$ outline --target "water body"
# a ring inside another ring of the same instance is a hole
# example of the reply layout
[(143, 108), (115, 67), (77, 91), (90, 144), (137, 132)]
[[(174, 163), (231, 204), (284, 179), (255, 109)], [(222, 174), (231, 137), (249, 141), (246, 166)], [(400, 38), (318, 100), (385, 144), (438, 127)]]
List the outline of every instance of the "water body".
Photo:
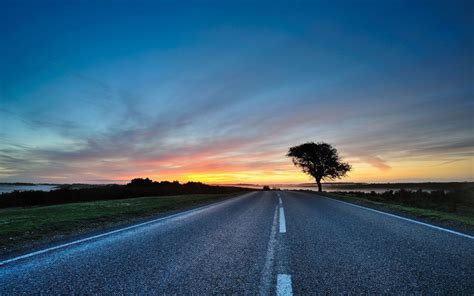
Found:
[[(355, 184), (323, 184), (323, 190), (329, 192), (360, 192), (369, 193), (373, 191), (377, 193), (382, 193), (390, 190), (397, 191), (403, 189), (411, 191), (415, 191), (420, 189), (426, 192), (429, 192), (437, 190), (445, 190), (447, 189), (433, 188), (428, 187), (421, 184), (413, 184), (409, 186), (398, 185), (394, 184), (383, 184), (383, 186), (370, 187), (364, 184), (359, 185)], [(316, 184), (312, 185), (308, 184), (277, 184), (275, 185), (270, 185), (270, 188), (277, 188), (283, 190), (306, 190), (317, 191), (318, 189)], [(244, 184), (229, 184), (229, 186), (233, 186), (249, 188), (256, 189), (261, 189), (264, 185)]]
[(58, 187), (55, 185), (25, 185), (5, 184), (0, 184), (0, 194), (5, 193), (9, 193), (15, 191), (15, 190), (20, 191), (50, 191), (55, 189)]
[[(389, 190), (399, 190), (402, 188), (369, 188), (363, 187), (365, 188), (354, 187), (349, 189), (347, 188), (328, 185), (323, 185), (323, 190), (327, 192), (344, 192), (355, 191), (359, 192), (370, 193), (371, 191), (375, 191), (377, 193), (381, 193), (385, 192)], [(283, 190), (308, 190), (317, 191), (318, 189), (317, 185), (313, 186), (297, 186), (292, 185), (288, 186), (285, 186), (277, 187)]]
[[(369, 193), (373, 191), (377, 193), (382, 193), (390, 190), (397, 191), (402, 189), (414, 191), (415, 189), (408, 188), (387, 186), (388, 187), (379, 187), (375, 188), (362, 186), (361, 187), (353, 186), (348, 187), (334, 184), (323, 184), (323, 190), (329, 192), (351, 192), (349, 191)], [(312, 186), (306, 185), (305, 186), (291, 185), (287, 186), (283, 185), (283, 186), (277, 188), (284, 190), (308, 190), (317, 191), (318, 189), (317, 185)], [(432, 189), (424, 188), (423, 187), (422, 191), (432, 191)]]

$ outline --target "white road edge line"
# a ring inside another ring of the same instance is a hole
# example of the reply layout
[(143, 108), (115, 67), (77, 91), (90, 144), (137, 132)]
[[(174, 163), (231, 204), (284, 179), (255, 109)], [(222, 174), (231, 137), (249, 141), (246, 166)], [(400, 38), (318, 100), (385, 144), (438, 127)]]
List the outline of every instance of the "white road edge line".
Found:
[(282, 205), (282, 200), (280, 196), (279, 199), (279, 204)]
[(282, 233), (286, 233), (286, 225), (284, 211), (283, 207), (280, 207), (279, 210), (280, 217), (279, 222), (279, 232)]
[(279, 296), (289, 296), (293, 295), (291, 275), (285, 274), (278, 274), (277, 277), (277, 289), (276, 294)]
[(473, 236), (455, 231), (437, 226), (430, 224), (411, 219), (396, 215), (381, 211), (366, 207), (354, 204), (336, 199), (319, 195), (318, 196), (338, 202), (346, 204), (355, 207), (364, 209), (370, 211), (382, 214), (399, 219), (407, 221), (432, 228), (442, 231), (460, 236), (471, 239), (474, 239), (474, 236)]
[[(23, 255), (0, 261), (0, 266), (2, 266), (19, 260), (28, 258), (49, 252), (85, 242), (117, 233), (129, 230), (164, 220), (169, 219), (203, 210), (207, 208), (213, 207), (226, 202), (233, 199), (233, 198), (210, 204), (197, 208), (163, 217), (159, 218), (149, 221), (137, 224), (100, 234), (88, 237), (70, 242), (62, 244), (41, 250), (33, 252)], [(239, 197), (244, 195), (239, 195)]]

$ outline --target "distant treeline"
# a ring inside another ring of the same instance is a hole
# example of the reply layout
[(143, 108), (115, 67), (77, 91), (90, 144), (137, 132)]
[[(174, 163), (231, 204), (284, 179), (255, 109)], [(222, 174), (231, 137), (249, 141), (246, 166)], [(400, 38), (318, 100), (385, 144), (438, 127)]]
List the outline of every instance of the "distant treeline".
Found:
[(101, 200), (108, 200), (152, 196), (163, 196), (193, 194), (222, 194), (235, 193), (250, 190), (245, 188), (221, 186), (212, 186), (197, 182), (189, 182), (181, 185), (178, 181), (171, 182), (167, 181), (155, 182), (147, 178), (145, 179), (138, 178), (132, 180), (128, 185), (106, 185), (87, 188), (72, 189), (66, 186), (59, 189), (47, 192), (43, 191), (16, 191), (9, 193), (0, 194), (0, 208), (13, 207), (23, 207), (60, 204)]
[[(417, 189), (440, 190), (448, 191), (459, 190), (470, 190), (474, 189), (474, 182), (431, 182), (409, 183), (339, 183), (327, 183), (323, 184), (332, 188), (348, 190), (355, 189), (353, 190), (374, 189), (394, 189), (392, 190), (404, 189), (419, 190)], [(314, 184), (303, 184), (303, 186), (314, 186)]]
[(383, 193), (377, 193), (373, 191), (369, 193), (359, 192), (337, 192), (337, 194), (361, 197), (372, 201), (402, 205), (412, 207), (438, 210), (448, 212), (463, 212), (467, 214), (473, 214), (474, 210), (474, 190), (472, 187), (466, 189), (447, 191), (442, 190), (427, 192), (420, 189), (416, 191), (403, 190), (390, 190)]

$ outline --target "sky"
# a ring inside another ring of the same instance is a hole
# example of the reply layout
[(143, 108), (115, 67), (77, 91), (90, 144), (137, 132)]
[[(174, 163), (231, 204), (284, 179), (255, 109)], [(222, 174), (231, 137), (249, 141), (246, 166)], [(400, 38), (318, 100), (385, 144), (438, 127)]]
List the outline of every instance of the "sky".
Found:
[(155, 180), (199, 181), (213, 184), (244, 183), (266, 184), (312, 182), (311, 178), (300, 172), (285, 155), (289, 147), (311, 141), (331, 143), (354, 169), (342, 181), (361, 182), (473, 181), (474, 151), (473, 114), (474, 108), (474, 1), (126, 1), (112, 0), (90, 1), (0, 1), (0, 182), (101, 183), (122, 183), (136, 177), (149, 177)]

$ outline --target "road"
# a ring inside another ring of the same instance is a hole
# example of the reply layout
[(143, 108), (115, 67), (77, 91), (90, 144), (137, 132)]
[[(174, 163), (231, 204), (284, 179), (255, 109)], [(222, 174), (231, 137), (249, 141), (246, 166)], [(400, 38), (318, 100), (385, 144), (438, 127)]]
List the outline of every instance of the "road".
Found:
[(145, 224), (38, 253), (0, 262), (0, 295), (39, 294), (231, 294), (291, 295), (356, 293), (373, 294), (436, 294), (472, 295), (474, 291), (474, 239), (351, 205), (309, 193), (268, 191), (251, 193)]

